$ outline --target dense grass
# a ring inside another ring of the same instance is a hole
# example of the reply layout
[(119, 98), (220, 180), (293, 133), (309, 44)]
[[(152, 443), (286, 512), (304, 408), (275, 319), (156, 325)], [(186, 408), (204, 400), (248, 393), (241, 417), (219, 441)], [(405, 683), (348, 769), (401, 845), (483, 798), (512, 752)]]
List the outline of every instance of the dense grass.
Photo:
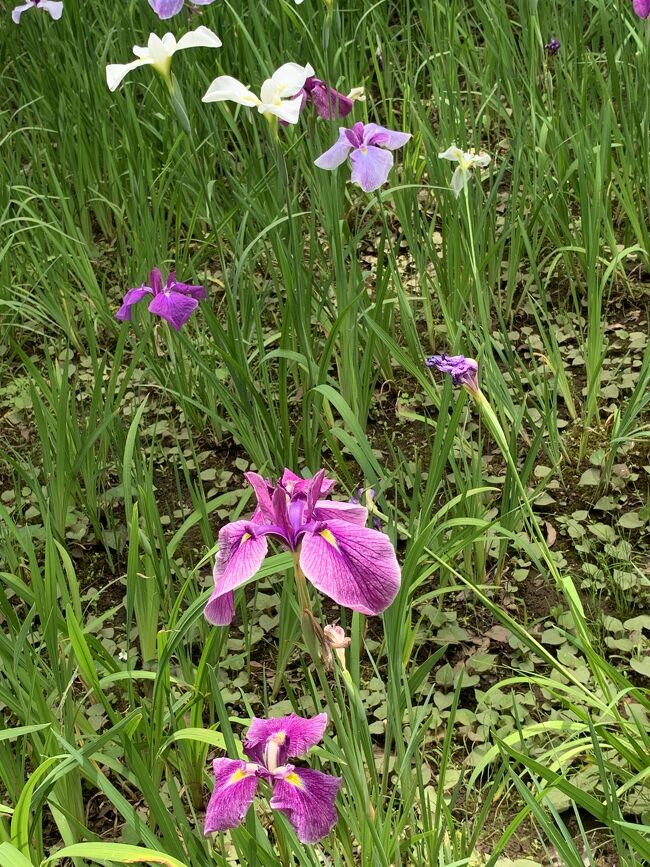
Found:
[[(160, 23), (145, 0), (119, 4), (67, 0), (61, 21), (31, 9), (16, 28), (5, 2), (0, 33), (2, 178), (0, 189), (0, 707), (0, 865), (112, 863), (165, 856), (169, 865), (509, 865), (526, 856), (536, 864), (650, 864), (650, 619), (647, 614), (650, 502), (648, 305), (650, 182), (650, 32), (625, 0), (443, 0), (366, 3), (220, 2)], [(360, 487), (375, 489), (374, 508), (403, 566), (401, 593), (382, 617), (366, 618), (311, 595), (318, 623), (339, 619), (351, 638), (346, 669), (310, 661), (289, 554), (277, 552), (265, 562), (261, 582), (238, 592), (234, 626), (213, 628), (203, 619), (219, 527), (253, 511), (242, 473), (252, 467), (274, 479), (286, 466), (307, 477), (324, 466), (345, 500)], [(286, 820), (259, 803), (239, 829), (209, 840), (202, 835), (212, 756), (238, 753), (249, 718), (291, 711), (328, 711), (331, 725), (310, 763), (343, 777), (336, 829), (317, 846), (301, 845)], [(322, 172), (312, 162), (335, 141), (339, 127), (305, 111), (296, 127), (274, 129), (255, 111), (200, 100), (215, 75), (232, 74), (255, 89), (289, 59), (304, 64), (344, 93), (360, 85), (367, 91), (350, 118), (412, 133), (383, 189), (369, 195), (349, 183), (349, 166)], [(125, 290), (141, 284), (154, 265), (207, 288), (207, 298), (179, 334), (138, 307), (130, 326), (113, 318)], [(188, 120), (151, 67), (134, 70), (114, 94), (106, 88), (105, 64), (128, 61), (151, 32), (181, 34), (201, 23), (216, 31), (224, 46), (177, 53), (172, 68)], [(473, 396), (424, 367), (432, 352), (463, 353), (478, 359), (481, 394)], [(448, 188), (454, 166), (436, 156), (453, 143), (493, 156), (457, 200)], [(562, 43), (556, 56), (544, 49), (553, 35)]]

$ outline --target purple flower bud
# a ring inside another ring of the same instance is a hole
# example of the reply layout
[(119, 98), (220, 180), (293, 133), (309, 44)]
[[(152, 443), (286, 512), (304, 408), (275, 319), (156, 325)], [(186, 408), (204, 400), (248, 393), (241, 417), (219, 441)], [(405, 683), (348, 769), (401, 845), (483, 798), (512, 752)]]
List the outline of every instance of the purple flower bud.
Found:
[(544, 47), (546, 52), (549, 56), (553, 56), (557, 54), (560, 50), (561, 44), (557, 38), (553, 37)]
[(640, 18), (645, 19), (650, 18), (650, 0), (633, 0), (633, 8), (635, 12)]

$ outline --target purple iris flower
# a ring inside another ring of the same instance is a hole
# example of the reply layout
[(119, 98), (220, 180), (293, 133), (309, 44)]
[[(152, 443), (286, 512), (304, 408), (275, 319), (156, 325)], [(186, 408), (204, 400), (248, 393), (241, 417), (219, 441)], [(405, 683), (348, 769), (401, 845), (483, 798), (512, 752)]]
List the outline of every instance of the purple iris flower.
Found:
[(18, 25), (22, 14), (32, 8), (39, 8), (48, 12), (52, 19), (59, 20), (63, 13), (63, 4), (62, 0), (26, 0), (28, 1), (14, 8), (12, 16), (13, 21)]
[(426, 365), (442, 372), (451, 374), (453, 384), (465, 386), (471, 392), (475, 393), (479, 391), (478, 378), (478, 364), (474, 359), (468, 358), (462, 355), (456, 356), (448, 356), (444, 353), (439, 356), (432, 356), (426, 359)]
[(392, 544), (385, 534), (366, 527), (368, 510), (360, 505), (325, 499), (336, 482), (326, 479), (323, 469), (306, 481), (286, 468), (281, 479), (275, 486), (254, 472), (244, 474), (257, 497), (257, 507), (250, 520), (238, 520), (223, 527), (219, 534), (219, 548), (214, 569), (215, 587), (204, 612), (208, 621), (216, 625), (229, 625), (233, 616), (233, 591), (253, 577), (268, 553), (267, 535), (274, 536), (293, 552), (303, 574), (316, 588), (339, 604), (368, 615), (377, 615), (391, 604), (400, 587), (400, 569)]
[(315, 161), (315, 166), (328, 170), (336, 170), (349, 156), (352, 163), (351, 181), (359, 184), (365, 192), (371, 192), (379, 188), (386, 182), (393, 163), (392, 151), (403, 146), (411, 138), (411, 134), (389, 130), (374, 123), (366, 124), (359, 122), (350, 129), (340, 128), (338, 141)]
[[(548, 55), (552, 56), (556, 55), (560, 51), (561, 45), (560, 41), (557, 38), (553, 37), (548, 43), (544, 45), (545, 50)], [(650, 2), (650, 0), (647, 1)]]
[(287, 717), (265, 720), (253, 718), (243, 747), (250, 761), (221, 758), (214, 760), (215, 787), (207, 807), (205, 823), (205, 834), (224, 831), (238, 826), (243, 820), (256, 794), (260, 779), (272, 786), (271, 807), (284, 813), (303, 843), (315, 843), (331, 831), (337, 820), (335, 801), (342, 779), (308, 768), (298, 768), (286, 762), (288, 758), (304, 756), (310, 748), (321, 740), (328, 720), (327, 714), (323, 713), (311, 719), (305, 719), (293, 714)]
[(124, 297), (123, 302), (116, 314), (116, 318), (122, 321), (130, 321), (132, 317), (132, 305), (139, 303), (147, 294), (153, 296), (148, 308), (150, 312), (162, 317), (178, 332), (198, 305), (198, 301), (206, 298), (206, 292), (203, 286), (180, 283), (175, 280), (175, 272), (170, 273), (164, 286), (162, 282), (162, 276), (159, 268), (153, 268), (149, 275), (149, 286), (144, 284), (140, 287), (130, 289)]
[(302, 109), (308, 100), (312, 102), (319, 116), (325, 119), (331, 120), (346, 117), (353, 109), (353, 100), (332, 88), (325, 82), (311, 75), (306, 81), (302, 90), (297, 96), (302, 99)]
[(633, 0), (633, 8), (635, 12), (640, 18), (645, 19), (650, 18), (650, 0)]
[[(164, 20), (173, 17), (180, 12), (184, 4), (184, 0), (149, 0), (149, 4), (156, 14), (158, 15), (159, 19)], [(202, 6), (211, 4), (215, 0), (191, 0), (192, 6)]]

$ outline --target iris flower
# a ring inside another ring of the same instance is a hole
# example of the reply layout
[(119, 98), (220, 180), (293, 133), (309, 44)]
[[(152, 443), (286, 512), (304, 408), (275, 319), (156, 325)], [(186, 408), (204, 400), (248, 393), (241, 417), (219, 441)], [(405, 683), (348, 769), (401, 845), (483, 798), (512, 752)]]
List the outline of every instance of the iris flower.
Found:
[(317, 167), (332, 171), (339, 167), (349, 156), (352, 164), (351, 180), (359, 185), (366, 192), (371, 192), (379, 188), (386, 182), (393, 163), (392, 151), (403, 146), (411, 138), (411, 134), (389, 130), (374, 123), (366, 124), (359, 122), (350, 129), (340, 128), (338, 141), (314, 162)]
[[(184, 4), (184, 0), (149, 0), (149, 4), (161, 20), (169, 19), (180, 12)], [(192, 6), (202, 6), (209, 5), (215, 0), (191, 0)]]
[(454, 356), (448, 356), (444, 353), (439, 356), (434, 355), (426, 359), (426, 365), (442, 372), (451, 374), (453, 384), (466, 387), (470, 392), (475, 393), (479, 392), (478, 377), (478, 364), (474, 359), (468, 358), (462, 355)]
[(352, 111), (354, 103), (352, 98), (348, 97), (332, 88), (325, 82), (311, 75), (305, 82), (301, 92), (298, 96), (301, 100), (301, 111), (305, 106), (307, 102), (311, 101), (319, 116), (325, 119), (331, 120), (345, 117)]
[(485, 167), (490, 163), (491, 157), (487, 154), (475, 154), (468, 152), (464, 152), (459, 148), (453, 145), (445, 151), (438, 154), (439, 158), (448, 160), (458, 162), (458, 166), (454, 172), (451, 182), (451, 188), (457, 198), (467, 184), (470, 170)]
[(245, 85), (231, 76), (218, 76), (210, 85), (206, 93), (202, 98), (202, 102), (232, 101), (247, 107), (256, 107), (259, 113), (275, 117), (289, 124), (297, 124), (302, 107), (302, 99), (294, 99), (303, 89), (307, 80), (314, 75), (314, 69), (308, 64), (304, 67), (292, 62), (284, 64), (268, 79), (262, 85), (259, 98)]
[(315, 843), (331, 831), (337, 820), (335, 801), (342, 779), (308, 768), (298, 768), (287, 762), (287, 758), (302, 757), (321, 740), (328, 720), (327, 714), (323, 713), (311, 719), (305, 719), (293, 714), (287, 717), (264, 720), (256, 718), (252, 719), (243, 748), (250, 761), (221, 758), (214, 760), (215, 787), (207, 807), (205, 823), (205, 834), (224, 831), (238, 826), (243, 820), (256, 795), (260, 779), (272, 786), (271, 807), (285, 814), (302, 843)]
[(52, 19), (59, 20), (63, 13), (63, 4), (62, 0), (28, 0), (23, 4), (15, 7), (12, 13), (12, 19), (18, 25), (22, 14), (32, 8), (38, 8), (48, 12)]
[(400, 568), (391, 542), (384, 533), (366, 527), (368, 511), (361, 505), (325, 499), (336, 482), (327, 479), (323, 470), (306, 481), (285, 468), (282, 478), (275, 486), (254, 472), (245, 474), (256, 495), (257, 507), (251, 518), (227, 524), (219, 533), (219, 548), (214, 569), (215, 588), (204, 611), (207, 620), (216, 625), (229, 624), (233, 616), (233, 591), (253, 577), (260, 568), (268, 552), (267, 535), (279, 539), (294, 555), (303, 574), (316, 588), (339, 604), (368, 615), (377, 615), (391, 604), (400, 586)]
[(633, 8), (635, 12), (640, 18), (645, 19), (650, 18), (650, 0), (633, 0)]
[(206, 292), (203, 286), (180, 283), (175, 280), (175, 272), (170, 273), (164, 286), (162, 282), (162, 276), (159, 268), (153, 268), (149, 275), (149, 285), (144, 284), (140, 287), (130, 289), (125, 295), (121, 306), (115, 315), (118, 320), (125, 321), (130, 321), (132, 317), (132, 307), (148, 295), (153, 296), (148, 308), (149, 312), (153, 313), (165, 319), (178, 332), (198, 305), (198, 301), (206, 298)]
[(177, 41), (172, 33), (167, 33), (161, 38), (154, 34), (150, 34), (146, 47), (134, 46), (133, 51), (137, 59), (127, 64), (109, 64), (106, 68), (106, 79), (110, 91), (115, 91), (126, 75), (135, 68), (146, 65), (150, 65), (165, 78), (169, 81), (172, 58), (176, 52), (187, 48), (198, 47), (219, 48), (222, 44), (218, 36), (205, 26), (199, 26), (196, 30), (188, 32)]

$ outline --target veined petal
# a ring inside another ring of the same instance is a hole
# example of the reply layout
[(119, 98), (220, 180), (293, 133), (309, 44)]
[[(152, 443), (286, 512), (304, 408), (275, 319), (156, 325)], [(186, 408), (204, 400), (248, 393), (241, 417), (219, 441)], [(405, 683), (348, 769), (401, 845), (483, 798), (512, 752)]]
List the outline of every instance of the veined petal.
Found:
[(330, 500), (319, 500), (316, 504), (313, 513), (314, 520), (319, 521), (328, 521), (332, 519), (338, 519), (350, 522), (359, 526), (366, 526), (368, 515), (367, 509), (359, 504)]
[(148, 307), (149, 312), (161, 316), (177, 331), (184, 325), (198, 305), (196, 298), (172, 291), (163, 291), (154, 297)]
[(125, 321), (130, 321), (132, 317), (131, 307), (143, 299), (146, 295), (152, 295), (152, 291), (149, 287), (143, 286), (142, 287), (130, 289), (125, 295), (121, 306), (118, 310), (115, 315), (118, 320)]
[(231, 523), (222, 528), (219, 534), (219, 550), (215, 561), (214, 574), (215, 588), (206, 606), (204, 613), (207, 620), (216, 625), (225, 625), (232, 620), (232, 600), (222, 598), (252, 578), (259, 569), (268, 551), (267, 539), (252, 522), (243, 520)]
[(338, 818), (335, 805), (336, 798), (342, 779), (311, 769), (295, 768), (287, 772), (282, 778), (276, 779), (273, 796), (270, 802), (271, 807), (284, 813), (294, 828), (300, 841), (309, 844), (315, 843), (331, 831)]
[(363, 146), (354, 150), (350, 157), (352, 164), (351, 180), (359, 185), (366, 192), (371, 192), (379, 188), (386, 182), (394, 160), (391, 152), (383, 148), (372, 146)]
[(459, 165), (454, 172), (450, 185), (451, 188), (457, 199), (467, 183), (468, 177), (468, 172)]
[(149, 285), (152, 290), (154, 295), (158, 294), (163, 290), (163, 286), (162, 275), (160, 269), (155, 266), (150, 272), (148, 277), (149, 281)]
[(264, 752), (267, 742), (271, 737), (279, 735), (284, 736), (280, 743), (284, 748), (281, 753), (280, 763), (284, 764), (287, 758), (304, 756), (310, 748), (321, 741), (328, 721), (327, 713), (322, 713), (310, 719), (303, 718), (293, 714), (285, 717), (265, 719), (253, 718), (247, 732), (244, 749), (247, 754), (253, 761), (262, 762)]
[(391, 604), (400, 587), (400, 568), (391, 542), (384, 533), (338, 519), (333, 519), (304, 534), (300, 551), (300, 565), (305, 575), (316, 588), (339, 604), (365, 614), (378, 614)]
[(232, 76), (219, 76), (210, 84), (206, 93), (202, 98), (203, 102), (232, 101), (250, 107), (259, 105), (260, 101), (256, 95), (247, 87)]
[(180, 12), (184, 4), (184, 0), (149, 0), (149, 4), (153, 10), (161, 20), (165, 20), (174, 16)]
[(63, 11), (63, 4), (62, 0), (41, 0), (38, 8), (45, 10), (49, 13), (53, 20), (58, 20), (62, 17)]
[(194, 30), (184, 34), (176, 44), (175, 51), (183, 50), (187, 48), (195, 47), (218, 48), (222, 46), (222, 42), (214, 32), (205, 26), (201, 25)]
[(215, 786), (207, 806), (204, 831), (205, 835), (216, 832), (221, 832), (238, 826), (243, 820), (254, 799), (258, 787), (257, 766), (238, 760), (232, 760), (228, 758), (220, 758), (213, 761), (213, 769), (215, 777)]
[(387, 129), (374, 123), (365, 125), (364, 140), (367, 145), (379, 145), (390, 150), (394, 150), (403, 146), (412, 138), (412, 134)]
[(111, 92), (114, 92), (128, 73), (134, 69), (144, 65), (153, 65), (153, 60), (148, 57), (142, 57), (127, 64), (109, 64), (106, 68), (106, 78), (108, 87)]
[(314, 161), (314, 166), (327, 170), (334, 170), (340, 166), (347, 158), (353, 146), (349, 141), (346, 133), (348, 131), (342, 128), (339, 131), (339, 139), (335, 144)]

